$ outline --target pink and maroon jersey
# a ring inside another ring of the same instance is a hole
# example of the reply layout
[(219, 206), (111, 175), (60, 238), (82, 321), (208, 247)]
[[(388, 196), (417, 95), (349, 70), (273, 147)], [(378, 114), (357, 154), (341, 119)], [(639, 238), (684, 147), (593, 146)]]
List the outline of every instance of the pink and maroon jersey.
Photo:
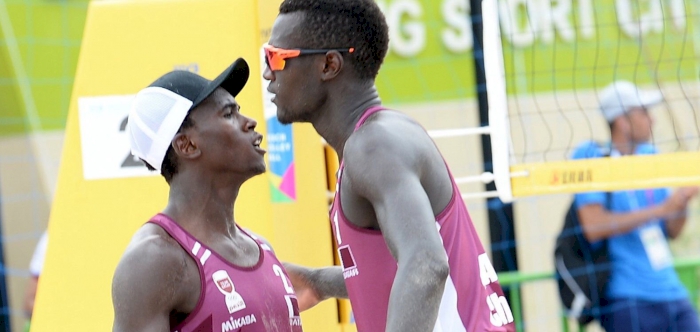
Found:
[(160, 226), (183, 247), (186, 252), (197, 262), (201, 281), (201, 296), (196, 307), (180, 325), (171, 327), (171, 331), (178, 332), (254, 332), (277, 331), (302, 332), (302, 328), (297, 301), (294, 290), (284, 268), (267, 245), (252, 236), (260, 249), (260, 259), (253, 267), (241, 267), (231, 264), (205, 245), (200, 242), (165, 214), (158, 214), (149, 221)]
[[(445, 287), (434, 332), (441, 331), (457, 332), (464, 331), (514, 331), (513, 315), (497, 280), (497, 276), (486, 254), (475, 230), (458, 188), (452, 177), (453, 195), (449, 204), (435, 219), (435, 225), (441, 237), (449, 261), (450, 271)], [(350, 223), (343, 213), (340, 197), (340, 186), (344, 164), (341, 160), (338, 175), (335, 198), (330, 213), (335, 238), (344, 272), (344, 276), (358, 331), (363, 332), (385, 331), (388, 306), (391, 288), (397, 271), (397, 262), (391, 254), (380, 231), (360, 228)], [(354, 129), (359, 128), (370, 115), (382, 110), (381, 106), (367, 109)]]

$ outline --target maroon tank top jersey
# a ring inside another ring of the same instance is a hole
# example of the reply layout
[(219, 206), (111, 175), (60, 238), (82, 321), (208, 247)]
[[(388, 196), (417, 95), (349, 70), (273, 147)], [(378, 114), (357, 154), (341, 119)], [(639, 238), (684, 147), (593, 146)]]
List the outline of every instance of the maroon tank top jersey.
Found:
[(255, 240), (260, 250), (260, 260), (252, 267), (239, 267), (228, 262), (211, 249), (197, 240), (166, 215), (158, 214), (149, 221), (160, 226), (183, 247), (198, 265), (201, 283), (201, 295), (196, 307), (181, 324), (170, 328), (174, 332), (255, 332), (278, 331), (301, 332), (302, 328), (296, 296), (289, 279), (281, 264), (267, 245), (244, 231), (242, 232)]
[[(456, 184), (451, 174), (453, 190), (453, 196), (446, 208), (436, 217), (435, 225), (441, 237), (450, 266), (450, 274), (446, 282), (434, 331), (456, 332), (465, 331), (514, 331), (513, 315), (497, 280), (497, 276), (479, 239)], [(380, 231), (359, 228), (350, 223), (343, 213), (340, 197), (340, 187), (344, 162), (340, 163), (335, 198), (330, 214), (334, 234), (344, 272), (344, 276), (358, 332), (372, 332), (385, 330), (390, 292), (397, 270), (397, 263), (391, 254)], [(372, 107), (365, 112), (354, 129), (357, 130), (369, 116), (384, 109), (380, 107)]]

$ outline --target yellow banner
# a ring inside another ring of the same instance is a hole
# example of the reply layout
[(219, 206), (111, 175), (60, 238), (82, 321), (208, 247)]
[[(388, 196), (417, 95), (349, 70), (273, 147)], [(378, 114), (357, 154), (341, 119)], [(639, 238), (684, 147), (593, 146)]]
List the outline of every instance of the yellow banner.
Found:
[(700, 152), (677, 152), (654, 155), (640, 155), (609, 158), (586, 159), (555, 162), (523, 164), (511, 166), (512, 177), (511, 182), (514, 197), (565, 193), (572, 193), (588, 191), (615, 191), (619, 190), (700, 185)]

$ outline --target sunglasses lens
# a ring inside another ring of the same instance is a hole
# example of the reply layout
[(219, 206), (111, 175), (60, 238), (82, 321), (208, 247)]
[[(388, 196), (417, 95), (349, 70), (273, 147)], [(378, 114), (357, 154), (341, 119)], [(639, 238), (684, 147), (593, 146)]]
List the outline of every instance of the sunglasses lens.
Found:
[(279, 71), (284, 69), (285, 64), (285, 60), (280, 57), (276, 52), (272, 50), (267, 49), (265, 50), (266, 56), (266, 62), (268, 67), (273, 71)]

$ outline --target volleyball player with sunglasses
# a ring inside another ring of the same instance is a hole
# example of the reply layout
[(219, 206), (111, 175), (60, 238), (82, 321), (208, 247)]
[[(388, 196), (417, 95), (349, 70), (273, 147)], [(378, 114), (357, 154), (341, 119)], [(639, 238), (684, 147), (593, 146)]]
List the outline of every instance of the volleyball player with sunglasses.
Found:
[(478, 237), (456, 184), (439, 150), (423, 128), (411, 118), (383, 107), (375, 86), (375, 79), (388, 48), (388, 28), (383, 15), (373, 0), (284, 0), (265, 48), (267, 67), (263, 75), (269, 82), (268, 91), (274, 94), (278, 120), (283, 123), (308, 122), (338, 153), (340, 160), (336, 195), (329, 215), (342, 266), (316, 269), (286, 264), (302, 311), (329, 297), (348, 295), (359, 332), (399, 331), (514, 331), (513, 317), (493, 269)]

